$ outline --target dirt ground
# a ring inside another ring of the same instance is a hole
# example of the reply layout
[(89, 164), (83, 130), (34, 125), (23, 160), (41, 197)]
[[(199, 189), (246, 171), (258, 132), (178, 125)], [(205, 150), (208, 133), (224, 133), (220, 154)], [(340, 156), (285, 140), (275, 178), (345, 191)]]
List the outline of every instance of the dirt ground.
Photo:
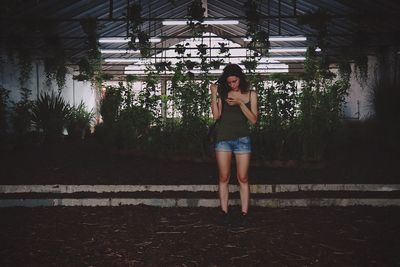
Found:
[[(78, 144), (64, 143), (59, 145), (45, 146), (25, 146), (0, 149), (0, 157), (1, 167), (0, 184), (217, 184), (217, 171), (215, 162), (211, 159), (194, 161), (190, 160), (177, 160), (162, 159), (155, 157), (144, 157), (130, 151), (119, 151), (91, 144)], [(342, 157), (336, 157), (328, 162), (302, 164), (298, 167), (288, 167), (282, 168), (260, 166), (259, 161), (253, 160), (249, 171), (250, 183), (274, 184), (283, 183), (400, 183), (400, 177), (397, 167), (400, 163), (400, 157), (383, 157), (380, 153), (364, 153), (362, 158), (353, 156), (345, 153)], [(232, 177), (235, 177), (234, 161), (232, 167)], [(237, 183), (235, 179), (231, 179), (231, 183)]]
[(252, 208), (247, 227), (221, 226), (217, 223), (218, 214), (216, 209), (208, 208), (161, 208), (141, 206), (127, 206), (108, 208), (56, 207), (48, 208), (1, 208), (0, 233), (0, 266), (341, 266), (400, 266), (400, 230), (400, 208), (370, 208), (366, 207), (338, 208), (288, 208), (282, 209)]
[[(220, 226), (217, 222), (218, 210), (210, 208), (161, 208), (141, 206), (125, 206), (121, 207), (96, 207), (0, 208), (0, 266), (341, 266), (400, 266), (400, 207), (379, 208), (363, 207), (339, 208), (252, 208), (248, 225), (243, 228), (232, 226)], [(216, 184), (217, 176), (215, 162), (176, 161), (145, 157), (133, 153), (112, 150), (88, 144), (80, 145), (63, 144), (55, 146), (30, 146), (0, 149), (1, 174), (0, 184)], [(398, 160), (367, 155), (363, 160), (353, 161), (343, 158), (324, 164), (324, 168), (278, 168), (250, 166), (250, 183), (399, 183)], [(235, 206), (233, 214), (239, 212)]]

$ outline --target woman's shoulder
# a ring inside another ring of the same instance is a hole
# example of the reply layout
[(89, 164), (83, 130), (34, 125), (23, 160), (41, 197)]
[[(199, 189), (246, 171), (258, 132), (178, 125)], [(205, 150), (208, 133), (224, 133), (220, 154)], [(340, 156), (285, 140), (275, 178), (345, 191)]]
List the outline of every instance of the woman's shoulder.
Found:
[(253, 95), (257, 95), (257, 91), (253, 88), (250, 88), (249, 90), (249, 94), (251, 95), (255, 94)]

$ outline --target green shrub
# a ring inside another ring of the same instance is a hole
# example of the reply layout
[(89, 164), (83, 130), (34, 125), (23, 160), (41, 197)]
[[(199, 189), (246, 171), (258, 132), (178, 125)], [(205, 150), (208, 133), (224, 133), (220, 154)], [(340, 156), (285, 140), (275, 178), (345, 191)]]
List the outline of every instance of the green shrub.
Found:
[(8, 123), (7, 121), (8, 111), (9, 95), (10, 91), (1, 86), (0, 87), (0, 135), (5, 135), (8, 129)]
[(69, 104), (66, 103), (60, 94), (55, 95), (53, 91), (51, 94), (46, 93), (42, 93), (39, 97), (34, 103), (32, 109), (33, 116), (32, 120), (37, 130), (43, 132), (45, 142), (58, 140), (61, 136), (63, 130), (66, 125), (67, 119), (69, 115), (70, 111)]
[(121, 110), (120, 114), (117, 120), (115, 131), (115, 141), (117, 146), (121, 148), (136, 148), (142, 145), (146, 142), (146, 136), (153, 118), (152, 113), (146, 109), (138, 106), (133, 106)]
[(12, 124), (14, 132), (18, 138), (23, 138), (27, 133), (31, 131), (32, 122), (31, 124), (32, 116), (32, 111), (33, 101), (29, 100), (31, 94), (31, 90), (24, 88), (20, 88), (20, 92), (21, 98), (17, 103), (13, 103), (11, 119)]
[(68, 114), (66, 122), (66, 127), (68, 132), (68, 136), (72, 139), (84, 139), (85, 135), (89, 132), (93, 122), (95, 115), (93, 111), (87, 111), (86, 106), (82, 100), (77, 107), (71, 107)]

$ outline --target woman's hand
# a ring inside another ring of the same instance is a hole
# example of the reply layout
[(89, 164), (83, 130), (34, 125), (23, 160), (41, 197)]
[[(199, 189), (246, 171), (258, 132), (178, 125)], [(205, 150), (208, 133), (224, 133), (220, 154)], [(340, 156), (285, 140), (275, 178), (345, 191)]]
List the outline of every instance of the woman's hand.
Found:
[(233, 106), (237, 105), (238, 106), (242, 104), (243, 104), (242, 100), (241, 100), (238, 98), (232, 97), (228, 97), (226, 100), (226, 103), (227, 101), (228, 105)]

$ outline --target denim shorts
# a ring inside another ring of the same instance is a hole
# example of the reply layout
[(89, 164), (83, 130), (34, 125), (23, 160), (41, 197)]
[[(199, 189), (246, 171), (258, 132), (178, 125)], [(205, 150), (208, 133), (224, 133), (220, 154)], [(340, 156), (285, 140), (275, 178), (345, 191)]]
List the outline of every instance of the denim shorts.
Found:
[(215, 144), (215, 151), (218, 152), (232, 152), (236, 154), (245, 153), (251, 153), (251, 141), (249, 136), (245, 136), (247, 137), (241, 137), (236, 139), (220, 141)]

